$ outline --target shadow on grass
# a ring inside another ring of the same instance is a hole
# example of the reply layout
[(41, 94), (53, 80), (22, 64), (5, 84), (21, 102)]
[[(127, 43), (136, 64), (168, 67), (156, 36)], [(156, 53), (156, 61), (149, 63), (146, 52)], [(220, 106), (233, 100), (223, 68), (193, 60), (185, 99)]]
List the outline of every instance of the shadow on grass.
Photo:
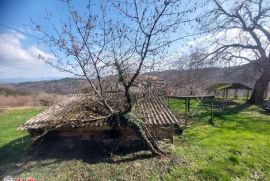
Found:
[(24, 154), (25, 156), (25, 154), (29, 148), (31, 141), (29, 136), (26, 136), (22, 137), (12, 141), (5, 145), (1, 147), (0, 148), (0, 178), (4, 177), (6, 175), (4, 175), (10, 167), (16, 167), (17, 161), (21, 159)]
[(195, 120), (201, 120), (202, 118), (206, 118), (210, 119), (211, 115), (211, 105), (213, 101), (213, 111), (214, 117), (218, 117), (222, 119), (224, 118), (225, 120), (225, 115), (235, 114), (239, 113), (245, 109), (252, 106), (246, 103), (242, 104), (238, 102), (236, 102), (232, 100), (214, 99), (215, 100), (207, 99), (203, 99), (201, 103), (202, 106), (197, 108), (197, 113), (199, 108), (200, 113), (195, 116)]
[[(0, 148), (0, 162), (3, 163), (0, 167), (0, 178), (1, 178), (7, 175), (18, 175), (23, 172), (32, 168), (33, 167), (45, 167), (51, 164), (58, 163), (65, 161), (74, 160), (79, 160), (86, 163), (90, 164), (101, 163), (119, 163), (132, 162), (132, 161), (148, 159), (154, 157), (149, 151), (146, 151), (144, 146), (142, 146), (131, 148), (119, 148), (118, 151), (114, 151), (112, 155), (111, 151), (112, 147), (108, 147), (102, 146), (96, 142), (86, 141), (80, 140), (76, 138), (60, 139), (59, 137), (48, 135), (39, 143), (31, 146), (30, 137), (23, 137), (28, 142), (20, 143), (22, 138), (13, 141)], [(31, 166), (31, 165), (27, 164), (33, 162), (38, 163)], [(46, 162), (49, 160), (54, 160), (51, 162)]]
[(251, 106), (253, 105), (246, 103), (243, 104), (236, 104), (232, 107), (228, 107), (220, 114), (224, 115), (228, 115), (237, 114), (250, 107)]
[(263, 111), (259, 111), (259, 113), (265, 115), (270, 116), (270, 112), (268, 112), (264, 110)]
[[(253, 114), (253, 111), (254, 110), (248, 109), (253, 105), (246, 103), (242, 104), (239, 104), (233, 107), (229, 107), (224, 110), (225, 111), (217, 113), (216, 112), (215, 117), (219, 118), (219, 127), (223, 128), (240, 132), (244, 131), (252, 133), (267, 135), (270, 135), (269, 129), (270, 125), (270, 120), (266, 119), (265, 115), (270, 115), (262, 111), (257, 110), (256, 109)], [(249, 110), (244, 112), (241, 112), (245, 110)], [(255, 113), (257, 113), (256, 112), (260, 114), (254, 114)]]
[(242, 104), (233, 100), (227, 99), (212, 99), (214, 100), (208, 99), (204, 99), (203, 98), (202, 103), (211, 104), (212, 100), (214, 104), (214, 105), (218, 105), (227, 107), (230, 106), (234, 106)]
[[(219, 131), (232, 130), (241, 133), (245, 132), (248, 133), (248, 132), (253, 133), (265, 135), (270, 135), (269, 129), (270, 127), (270, 119), (266, 119), (270, 114), (255, 107), (254, 106), (254, 111), (251, 104), (245, 103), (236, 102), (232, 100), (228, 100), (216, 99), (218, 100), (214, 100), (214, 105), (221, 105), (225, 108), (221, 111), (214, 110), (214, 123), (215, 123), (214, 127), (221, 128), (223, 129), (221, 130), (219, 129), (215, 131)], [(210, 119), (211, 114), (210, 109), (205, 109), (198, 117), (197, 119), (201, 120), (204, 118)], [(211, 100), (205, 100), (204, 99), (203, 104), (207, 104), (211, 103)]]

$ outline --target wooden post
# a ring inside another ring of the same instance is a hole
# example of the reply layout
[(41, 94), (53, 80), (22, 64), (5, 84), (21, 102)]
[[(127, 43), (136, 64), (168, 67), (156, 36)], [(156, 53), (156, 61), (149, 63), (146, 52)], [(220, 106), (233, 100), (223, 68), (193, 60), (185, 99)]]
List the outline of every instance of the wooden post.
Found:
[(235, 99), (237, 99), (237, 93), (238, 89), (236, 87), (235, 92)]
[(225, 89), (223, 89), (223, 99), (225, 99)]
[(172, 145), (173, 143), (174, 145), (174, 138), (172, 133), (170, 141)]
[(185, 98), (185, 115), (187, 112), (187, 98)]
[(171, 127), (172, 132), (171, 130), (170, 140), (173, 145), (174, 143), (174, 137), (173, 137), (175, 133), (174, 132), (175, 129), (173, 124)]
[(185, 126), (187, 126), (187, 98), (185, 98)]
[(211, 115), (210, 122), (208, 122), (212, 125), (214, 125), (214, 116), (213, 109), (214, 105), (213, 104), (213, 100), (211, 103)]
[(269, 83), (266, 87), (264, 94), (264, 99), (268, 99), (268, 95)]
[(249, 88), (247, 91), (247, 101), (249, 98)]
[(188, 98), (188, 116), (190, 112), (190, 98)]
[(228, 99), (228, 89), (226, 89), (226, 99)]

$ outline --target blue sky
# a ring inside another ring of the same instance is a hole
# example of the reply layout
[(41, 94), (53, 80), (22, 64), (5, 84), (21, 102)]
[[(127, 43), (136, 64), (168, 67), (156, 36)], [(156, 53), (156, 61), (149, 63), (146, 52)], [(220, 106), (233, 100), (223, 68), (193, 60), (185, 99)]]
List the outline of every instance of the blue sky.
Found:
[[(48, 65), (38, 58), (40, 54), (47, 58), (52, 56), (46, 47), (38, 45), (38, 40), (34, 37), (40, 37), (40, 35), (30, 30), (31, 19), (37, 23), (50, 30), (50, 27), (45, 19), (47, 12), (52, 12), (53, 16), (58, 20), (66, 18), (66, 13), (63, 8), (63, 4), (56, 0), (0, 0), (0, 78), (37, 78), (44, 79), (54, 77), (62, 77), (73, 76), (66, 73), (63, 73)], [(81, 0), (76, 0), (75, 7), (79, 9), (85, 7), (85, 1)], [(14, 28), (15, 30), (9, 29)]]
[[(73, 75), (61, 72), (60, 72), (47, 64), (42, 60), (38, 59), (38, 56), (41, 55), (46, 58), (54, 58), (50, 52), (49, 48), (45, 45), (39, 45), (36, 37), (40, 37), (41, 35), (33, 31), (29, 27), (31, 24), (30, 18), (37, 23), (48, 30), (52, 30), (48, 22), (45, 18), (48, 11), (52, 13), (54, 18), (55, 24), (59, 25), (59, 20), (66, 20), (68, 15), (64, 8), (63, 4), (57, 0), (0, 0), (0, 79), (11, 78), (25, 78), (46, 79), (54, 77), (69, 77)], [(181, 55), (190, 53), (197, 46), (208, 46), (208, 40), (212, 38), (210, 35), (202, 35), (204, 36), (191, 37), (178, 41), (170, 46), (169, 51), (170, 51), (163, 60), (160, 67), (171, 68), (178, 68), (168, 63), (178, 59)], [(168, 35), (173, 38), (182, 37), (196, 32), (197, 26), (196, 24), (190, 24), (194, 26), (192, 27), (188, 25), (184, 25), (173, 34)], [(198, 7), (196, 13), (189, 14), (189, 16), (196, 16), (196, 14), (208, 9), (210, 7), (204, 6), (204, 10), (202, 9), (198, 10), (199, 6), (198, 3), (203, 3), (203, 1), (197, 0), (182, 0), (182, 7), (186, 7), (185, 4), (193, 3), (193, 5), (197, 2), (196, 6)], [(86, 5), (87, 1), (83, 0), (74, 0), (73, 3), (74, 7), (78, 10), (84, 9)], [(111, 11), (109, 15), (112, 19), (117, 18), (119, 14)], [(101, 0), (92, 0), (94, 4), (99, 5)], [(232, 37), (236, 32), (228, 32), (228, 37)], [(99, 9), (97, 8), (93, 10), (98, 13)]]
[[(32, 31), (28, 27), (30, 24), (30, 17), (36, 22), (49, 29), (47, 22), (44, 18), (48, 10), (58, 19), (64, 19), (66, 15), (61, 2), (54, 0), (0, 0), (0, 78), (19, 78), (23, 77), (28, 78), (36, 78), (45, 79), (48, 77), (66, 77), (71, 75), (64, 73), (62, 73), (38, 59), (39, 53), (45, 57), (52, 57), (48, 49), (45, 47), (38, 46), (37, 39), (28, 35), (31, 35), (39, 37), (40, 35)], [(85, 7), (85, 1), (81, 0), (76, 0), (75, 7), (79, 9)], [(179, 49), (180, 45), (178, 45), (171, 48), (176, 50)], [(8, 26), (17, 30), (19, 30), (19, 32), (5, 27), (3, 26)], [(98, 0), (94, 3), (98, 3)]]
[[(57, 17), (65, 15), (60, 11), (61, 5), (58, 1), (48, 0), (0, 0), (0, 69), (0, 79), (9, 78), (36, 78), (45, 79), (48, 77), (65, 77), (70, 75), (68, 75), (60, 72), (51, 67), (43, 62), (42, 60), (38, 59), (38, 55), (41, 54), (46, 56), (50, 56), (49, 52), (47, 51), (45, 47), (38, 47), (37, 39), (27, 35), (32, 35), (37, 36), (27, 27), (30, 23), (30, 17), (41, 24), (45, 24), (44, 18), (46, 13), (46, 9), (48, 9), (54, 13)], [(8, 26), (15, 29), (20, 31), (20, 32), (9, 29), (3, 26)], [(25, 32), (26, 34), (20, 33)]]

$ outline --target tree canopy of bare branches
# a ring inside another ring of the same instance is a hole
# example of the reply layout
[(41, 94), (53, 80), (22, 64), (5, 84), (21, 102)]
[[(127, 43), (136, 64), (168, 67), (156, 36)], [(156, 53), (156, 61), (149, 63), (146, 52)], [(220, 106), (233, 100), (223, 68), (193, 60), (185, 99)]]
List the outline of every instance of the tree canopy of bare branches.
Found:
[[(56, 17), (48, 13), (47, 19), (53, 30), (49, 31), (37, 23), (33, 22), (35, 29), (43, 35), (42, 43), (49, 45), (55, 58), (46, 60), (42, 57), (46, 62), (60, 70), (84, 78), (88, 81), (90, 88), (100, 100), (100, 104), (111, 113), (111, 117), (116, 120), (127, 120), (131, 127), (142, 135), (145, 141), (153, 153), (161, 155), (163, 151), (159, 149), (143, 122), (132, 114), (133, 107), (136, 103), (132, 95), (131, 88), (139, 74), (148, 69), (151, 61), (157, 59), (166, 53), (168, 46), (178, 38), (182, 23), (187, 23), (191, 21), (189, 16), (195, 9), (178, 0), (166, 0), (162, 1), (156, 0), (111, 1), (93, 2), (89, 0), (84, 10), (76, 10), (73, 5), (71, 0), (62, 0), (68, 13), (68, 17), (59, 23), (55, 23)], [(106, 77), (116, 75), (118, 84), (122, 85), (127, 105), (123, 112), (115, 112), (105, 96), (106, 91), (105, 88), (108, 83)]]
[(201, 19), (205, 19), (201, 22), (203, 31), (212, 32), (213, 38), (211, 51), (206, 58), (215, 61), (223, 62), (224, 65), (227, 62), (232, 62), (240, 64), (243, 63), (249, 63), (255, 65), (260, 71), (261, 75), (255, 84), (253, 92), (249, 102), (255, 104), (261, 104), (264, 100), (264, 93), (270, 80), (270, 50), (269, 46), (270, 42), (270, 3), (266, 0), (242, 0), (238, 1), (234, 0), (212, 0), (209, 6), (211, 9), (206, 13), (206, 17)]
[(194, 90), (196, 86), (196, 84), (198, 84), (200, 80), (199, 76), (199, 70), (203, 68), (208, 66), (209, 65), (205, 63), (204, 58), (207, 54), (205, 50), (200, 49), (196, 49), (193, 51), (189, 53), (191, 54), (186, 55), (182, 55), (176, 62), (176, 66), (185, 73), (183, 77), (181, 78), (185, 79), (181, 81), (179, 85), (181, 85), (181, 88), (185, 90), (185, 94), (193, 95), (195, 91)]

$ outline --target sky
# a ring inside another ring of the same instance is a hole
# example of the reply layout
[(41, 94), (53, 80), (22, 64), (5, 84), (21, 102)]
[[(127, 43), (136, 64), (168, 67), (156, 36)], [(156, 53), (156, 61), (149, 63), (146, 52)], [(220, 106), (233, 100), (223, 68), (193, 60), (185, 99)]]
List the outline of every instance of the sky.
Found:
[(48, 10), (52, 12), (55, 16), (60, 18), (65, 16), (59, 1), (51, 0), (0, 0), (0, 79), (9, 78), (37, 78), (44, 79), (54, 77), (66, 77), (71, 75), (60, 72), (47, 64), (38, 58), (38, 54), (48, 58), (52, 56), (46, 48), (38, 46), (38, 42), (36, 38), (40, 36), (29, 30), (29, 26), (31, 23), (30, 18), (46, 27), (46, 22), (44, 18)]
[[(63, 5), (57, 0), (0, 0), (0, 79), (9, 78), (38, 78), (43, 79), (55, 77), (66, 77), (73, 76), (66, 73), (60, 72), (46, 63), (42, 60), (38, 59), (38, 56), (41, 55), (46, 58), (54, 58), (50, 52), (48, 47), (39, 44), (37, 39), (41, 36), (29, 28), (31, 24), (31, 19), (49, 30), (48, 21), (44, 20), (48, 11), (52, 12), (53, 16), (60, 20), (61, 19), (65, 19), (67, 15), (63, 8)], [(85, 8), (85, 0), (76, 0), (74, 4), (75, 8), (79, 9), (81, 8)], [(170, 48), (173, 50), (179, 49), (178, 45)], [(100, 0), (94, 0), (93, 3), (98, 4)], [(182, 2), (189, 2), (189, 0), (185, 0)], [(109, 16), (118, 16), (113, 14)]]
[[(62, 4), (57, 0), (0, 0), (0, 79), (11, 78), (35, 78), (43, 79), (69, 77), (73, 75), (59, 71), (47, 64), (42, 60), (38, 58), (39, 54), (46, 58), (53, 58), (53, 56), (50, 52), (48, 47), (38, 44), (37, 38), (40, 38), (40, 34), (32, 31), (29, 27), (31, 24), (30, 18), (31, 19), (49, 30), (52, 27), (48, 26), (48, 22), (45, 18), (48, 11), (52, 12), (53, 16), (59, 20), (67, 17), (66, 11), (63, 8)], [(181, 41), (169, 48), (175, 53), (168, 54), (168, 58), (166, 60), (177, 57), (179, 55), (175, 52), (182, 52), (187, 50), (181, 47)], [(75, 0), (74, 6), (78, 9), (85, 8), (85, 0)], [(185, 36), (184, 32), (191, 32), (188, 27), (184, 30), (183, 28), (181, 33)], [(93, 3), (98, 4), (99, 0), (94, 0)], [(163, 62), (163, 68), (168, 62)], [(188, 2), (191, 0), (185, 0), (183, 2)], [(110, 16), (118, 16), (113, 14)], [(195, 39), (189, 41), (193, 42)], [(189, 45), (193, 43), (188, 43)]]
[[(46, 59), (54, 59), (54, 57), (50, 51), (48, 45), (42, 45), (38, 43), (38, 39), (42, 35), (29, 28), (31, 24), (31, 19), (45, 28), (50, 31), (53, 30), (45, 18), (47, 13), (51, 12), (54, 18), (55, 24), (59, 25), (59, 20), (67, 20), (68, 15), (64, 8), (62, 3), (58, 0), (0, 0), (0, 79), (19, 78), (33, 78), (42, 80), (47, 79), (67, 77), (71, 77), (71, 74), (61, 72), (47, 64), (42, 60), (38, 58), (40, 55)], [(208, 46), (208, 41), (214, 35), (206, 34), (201, 36), (186, 38), (185, 40), (181, 40), (170, 46), (170, 51), (163, 60), (160, 65), (167, 68), (174, 67), (170, 62), (175, 62), (182, 55), (189, 53), (198, 46)], [(196, 32), (197, 25), (192, 26), (184, 25), (174, 35), (170, 34), (170, 36), (176, 36), (181, 37)], [(86, 2), (85, 0), (74, 0), (73, 3), (74, 7), (79, 10), (85, 8)], [(234, 41), (239, 34), (233, 30), (226, 33), (227, 38)], [(204, 1), (196, 0), (183, 0), (182, 7), (185, 7), (184, 3), (191, 3), (196, 4), (197, 2), (201, 3)], [(117, 18), (120, 14), (109, 12), (110, 19)], [(206, 10), (210, 7), (204, 7), (204, 10), (201, 9), (195, 13), (202, 13), (200, 12)], [(94, 4), (99, 5), (100, 0), (93, 0)], [(93, 10), (99, 13), (99, 9), (95, 9)], [(239, 65), (239, 62), (234, 63)]]
[[(0, 79), (9, 78), (36, 78), (45, 79), (55, 77), (70, 77), (70, 74), (61, 72), (57, 70), (38, 58), (39, 54), (46, 58), (53, 58), (48, 47), (38, 44), (37, 38), (40, 38), (40, 34), (32, 31), (29, 27), (31, 24), (31, 19), (47, 29), (52, 30), (50, 26), (48, 26), (48, 22), (45, 18), (48, 11), (52, 13), (54, 17), (59, 20), (67, 18), (67, 13), (64, 9), (62, 3), (57, 0), (0, 0)], [(181, 52), (181, 43), (178, 42), (176, 45), (173, 45), (169, 48), (175, 52), (167, 55), (166, 62), (163, 62), (162, 67), (170, 67), (167, 62), (170, 59), (178, 56), (176, 52)], [(73, 1), (76, 9), (80, 9), (85, 8), (85, 0), (77, 0)], [(181, 36), (185, 36), (184, 31), (190, 32), (189, 28), (183, 26)], [(93, 3), (98, 4), (100, 0), (93, 0)], [(184, 0), (183, 3), (189, 3), (191, 0)], [(117, 17), (117, 14), (110, 14), (110, 16)]]

